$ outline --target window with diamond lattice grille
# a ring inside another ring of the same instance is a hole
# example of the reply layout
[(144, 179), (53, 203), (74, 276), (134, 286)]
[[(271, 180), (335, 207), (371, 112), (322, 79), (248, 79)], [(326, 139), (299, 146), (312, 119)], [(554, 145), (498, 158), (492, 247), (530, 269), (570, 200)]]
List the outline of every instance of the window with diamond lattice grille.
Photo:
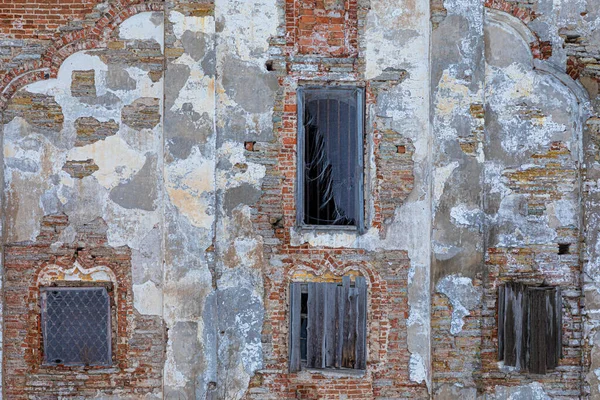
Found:
[(109, 295), (105, 287), (50, 287), (52, 288), (41, 288), (42, 329), (45, 365), (92, 365), (105, 366), (111, 364), (111, 319)]

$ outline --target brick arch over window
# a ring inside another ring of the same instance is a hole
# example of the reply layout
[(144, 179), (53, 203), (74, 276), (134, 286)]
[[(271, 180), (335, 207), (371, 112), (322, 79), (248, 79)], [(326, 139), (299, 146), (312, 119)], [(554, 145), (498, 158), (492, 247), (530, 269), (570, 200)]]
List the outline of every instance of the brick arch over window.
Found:
[(56, 38), (51, 46), (44, 52), (39, 60), (27, 62), (9, 71), (0, 80), (0, 111), (5, 108), (9, 100), (19, 89), (28, 84), (43, 80), (55, 78), (61, 65), (67, 57), (79, 51), (105, 47), (107, 42), (111, 35), (123, 21), (132, 16), (143, 12), (164, 10), (164, 3), (152, 2), (136, 4), (130, 0), (123, 5), (119, 3), (112, 3), (101, 18), (93, 25), (78, 31), (66, 33)]
[[(117, 338), (130, 330), (127, 318), (127, 311), (131, 306), (131, 299), (127, 297), (128, 287), (120, 287), (119, 282), (130, 284), (129, 274), (125, 270), (105, 265), (96, 265), (93, 261), (78, 257), (73, 261), (56, 259), (51, 262), (42, 264), (38, 270), (34, 285), (30, 288), (29, 297), (30, 320), (35, 320), (36, 324), (31, 324), (28, 334), (28, 342), (32, 344), (29, 350), (43, 354), (45, 350), (46, 343), (42, 344), (42, 336), (39, 327), (43, 325), (42, 309), (43, 309), (41, 297), (44, 289), (56, 287), (63, 288), (68, 287), (72, 289), (83, 288), (105, 288), (108, 292), (112, 312), (110, 312), (110, 335), (114, 356), (113, 360), (118, 363), (126, 356), (119, 348)], [(31, 365), (35, 368), (39, 367), (43, 359), (33, 356)]]

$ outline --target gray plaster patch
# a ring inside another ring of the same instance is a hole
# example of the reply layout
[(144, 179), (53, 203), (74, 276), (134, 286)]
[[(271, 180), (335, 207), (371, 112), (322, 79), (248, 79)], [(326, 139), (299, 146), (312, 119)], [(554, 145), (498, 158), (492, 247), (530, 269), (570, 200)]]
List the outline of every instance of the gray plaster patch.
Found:
[[(218, 398), (229, 399), (240, 398), (245, 391), (250, 377), (254, 374), (256, 370), (262, 367), (262, 353), (261, 334), (264, 315), (264, 306), (260, 300), (250, 289), (243, 287), (232, 287), (214, 292), (208, 297), (216, 296), (216, 302), (212, 302), (207, 299), (207, 305), (205, 309), (205, 321), (207, 320), (206, 316), (218, 315), (217, 328), (217, 334), (219, 338), (218, 355), (218, 379), (217, 386)], [(211, 308), (216, 306), (217, 310)]]
[(236, 58), (230, 56), (225, 59), (223, 66), (223, 74), (222, 83), (228, 96), (232, 99), (246, 111), (250, 113), (262, 113), (271, 111), (274, 103), (274, 95), (278, 88), (278, 81), (276, 75), (265, 72), (261, 68), (256, 65), (246, 63)]
[(156, 168), (157, 166), (157, 156), (153, 154), (148, 155), (145, 163), (138, 173), (133, 176), (128, 182), (122, 183), (111, 190), (110, 195), (110, 199), (121, 206), (128, 209), (140, 209), (148, 211), (154, 211), (157, 207), (156, 203), (157, 197), (157, 184), (158, 180)]
[(39, 164), (34, 161), (29, 159), (19, 158), (11, 158), (13, 157), (5, 159), (6, 167), (13, 169), (17, 169), (23, 172), (33, 173), (37, 173), (40, 168)]
[(474, 309), (480, 305), (482, 296), (481, 288), (477, 288), (473, 286), (471, 278), (464, 277), (459, 275), (449, 275), (440, 280), (436, 286), (436, 291), (445, 295), (450, 301), (453, 307), (450, 334), (457, 335), (461, 331), (464, 324), (463, 318), (470, 314), (470, 310)]
[(110, 64), (108, 67), (108, 70), (106, 74), (106, 84), (109, 89), (116, 90), (135, 90), (137, 85), (135, 81), (124, 68)]
[[(169, 63), (165, 75), (165, 109), (166, 111), (170, 110), (173, 104), (178, 97), (181, 90), (187, 81), (190, 75), (190, 67), (183, 64), (177, 64)], [(165, 124), (168, 124), (169, 119), (165, 117)], [(165, 133), (169, 133), (165, 125), (165, 129)]]
[(204, 33), (200, 32), (185, 31), (181, 38), (185, 53), (192, 57), (195, 61), (199, 61), (205, 56), (207, 48), (209, 44), (208, 42), (212, 40), (212, 36)]
[(62, 186), (59, 192), (61, 198), (66, 201), (63, 207), (65, 214), (68, 215), (70, 224), (77, 227), (87, 223), (103, 216), (103, 211), (108, 195), (107, 190), (102, 186), (93, 178), (88, 178), (82, 179), (77, 186), (72, 188), (67, 186)]
[[(169, 341), (173, 357), (177, 371), (185, 376), (190, 377), (195, 376), (203, 366), (202, 347), (198, 339), (198, 323), (190, 321), (177, 321), (169, 331)], [(179, 396), (170, 395), (166, 398), (179, 399), (189, 399), (193, 398), (194, 388), (194, 381), (188, 381), (183, 389), (179, 390)]]
[(496, 386), (495, 399), (498, 400), (550, 400), (550, 397), (548, 396), (539, 382), (533, 382), (528, 385), (516, 386)]
[[(485, 24), (485, 59), (488, 64), (503, 68), (508, 66), (514, 62), (531, 65), (533, 58), (529, 47), (517, 34), (504, 27), (497, 25)], [(507, 42), (512, 45), (506, 46)]]
[(162, 12), (153, 12), (150, 18), (150, 20), (156, 27), (163, 25), (164, 21), (164, 13)]
[(259, 200), (262, 194), (261, 190), (250, 184), (245, 183), (237, 187), (233, 188), (226, 191), (224, 195), (223, 207), (225, 212), (230, 216), (233, 209), (240, 205), (248, 205), (252, 206)]
[(473, 387), (468, 388), (457, 385), (443, 384), (436, 392), (434, 398), (437, 400), (476, 400), (477, 396), (477, 389)]
[(206, 113), (200, 114), (194, 111), (190, 112), (180, 112), (178, 113), (167, 111), (165, 118), (165, 132), (168, 132), (167, 148), (172, 157), (179, 159), (185, 159), (189, 157), (193, 148), (196, 146), (202, 150), (202, 146), (207, 143), (208, 137), (213, 134), (212, 117)]
[(201, 62), (201, 66), (203, 71), (206, 75), (216, 75), (216, 51), (214, 47), (212, 47), (208, 50), (207, 50), (205, 55)]
[(132, 249), (132, 256), (131, 260), (132, 266), (132, 276), (134, 284), (141, 284), (149, 280), (159, 284), (162, 280), (162, 264), (161, 260), (162, 246), (162, 233), (159, 227), (155, 227), (141, 240), (139, 249)]
[(90, 105), (99, 105), (104, 107), (110, 110), (115, 110), (120, 103), (120, 98), (112, 93), (108, 92), (100, 96), (90, 96), (80, 97), (79, 100), (83, 103)]

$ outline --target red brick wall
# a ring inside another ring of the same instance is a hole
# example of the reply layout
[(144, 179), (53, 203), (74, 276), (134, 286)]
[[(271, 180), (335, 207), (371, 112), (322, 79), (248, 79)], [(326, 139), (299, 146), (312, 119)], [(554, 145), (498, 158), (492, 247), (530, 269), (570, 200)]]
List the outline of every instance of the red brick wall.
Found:
[[(264, 365), (260, 373), (253, 378), (246, 399), (337, 399), (346, 395), (348, 399), (428, 398), (427, 387), (410, 381), (406, 323), (409, 313), (407, 288), (410, 263), (406, 251), (368, 251), (350, 248), (334, 248), (304, 244), (293, 246), (290, 234), (296, 223), (296, 209), (297, 87), (301, 84), (331, 83), (331, 76), (345, 76), (344, 85), (366, 86), (367, 117), (375, 106), (377, 90), (362, 78), (363, 61), (357, 41), (350, 40), (342, 48), (324, 42), (318, 29), (329, 29), (331, 24), (340, 24), (340, 20), (322, 20), (319, 28), (312, 16), (324, 14), (325, 1), (286, 1), (286, 40), (278, 54), (293, 56), (299, 53), (338, 57), (334, 62), (330, 57), (308, 58), (278, 58), (273, 63), (280, 85), (274, 108), (274, 140), (270, 142), (256, 142), (245, 154), (249, 161), (265, 165), (266, 172), (254, 222), (257, 230), (264, 238), (265, 263), (265, 322), (263, 330)], [(351, 270), (360, 270), (369, 283), (368, 329), (367, 346), (368, 353), (367, 370), (363, 377), (332, 375), (328, 373), (288, 373), (289, 284), (294, 271), (303, 268), (317, 277), (326, 272), (341, 276)], [(370, 136), (365, 139), (364, 152), (374, 151), (377, 169), (364, 179), (374, 183), (365, 194), (365, 208), (370, 201), (374, 203), (375, 213), (369, 216), (367, 227), (377, 227), (383, 232), (383, 220), (393, 214), (392, 210), (404, 200), (412, 188), (412, 144), (393, 131), (377, 131), (374, 121), (366, 120), (366, 129)], [(343, 12), (347, 14), (343, 27), (346, 37), (358, 37), (367, 11), (354, 2), (342, 1)], [(340, 32), (338, 27), (331, 32)]]
[[(542, 247), (535, 249), (488, 249), (488, 271), (487, 284), (484, 291), (483, 305), (481, 365), (481, 386), (492, 391), (496, 385), (512, 386), (526, 384), (534, 381), (542, 383), (547, 394), (552, 397), (561, 398), (576, 398), (581, 395), (582, 369), (582, 345), (581, 341), (582, 323), (582, 295), (579, 282), (580, 270), (576, 246), (572, 244), (572, 254), (563, 256), (556, 255), (556, 248)], [(506, 281), (517, 281), (534, 285), (542, 284), (561, 287), (563, 303), (562, 329), (563, 337), (563, 357), (555, 371), (542, 375), (535, 375), (524, 372), (512, 372), (498, 368), (497, 353), (497, 309), (498, 287)], [(557, 265), (560, 257), (568, 267), (569, 273), (565, 273), (565, 269), (561, 268), (549, 273), (541, 270), (535, 266), (535, 259), (543, 258), (545, 253), (550, 265)]]
[[(106, 47), (107, 42), (113, 32), (121, 22), (131, 16), (144, 11), (163, 11), (163, 5), (161, 1), (124, 0), (115, 2), (111, 2), (103, 13), (95, 12), (86, 15), (85, 21), (79, 26), (71, 26), (64, 32), (57, 30), (44, 41), (29, 37), (22, 41), (8, 41), (0, 44), (0, 110), (5, 108), (12, 95), (20, 88), (30, 83), (55, 77), (62, 62), (69, 56), (75, 52), (88, 49)], [(43, 23), (34, 21), (34, 31), (40, 30)], [(4, 6), (13, 4), (9, 0), (0, 5)], [(0, 39), (4, 36), (10, 37), (10, 35), (0, 33)], [(90, 3), (90, 9), (94, 6)]]
[[(440, 293), (433, 293), (432, 298), (431, 314), (432, 350), (432, 368), (434, 387), (434, 393), (443, 383), (452, 385), (456, 383), (473, 382), (477, 377), (480, 367), (480, 358), (482, 338), (481, 320), (483, 311), (479, 308), (470, 311), (469, 315), (463, 318), (464, 324), (460, 332), (454, 335), (450, 332), (453, 308), (448, 298)], [(481, 288), (481, 279), (474, 279), (473, 283), (474, 287)]]
[(286, 18), (289, 43), (293, 46), (299, 54), (316, 55), (339, 57), (355, 56), (357, 52), (357, 24), (358, 20), (357, 9), (357, 0), (286, 0), (287, 9)]
[[(409, 261), (405, 251), (392, 251), (375, 253), (349, 249), (309, 249), (289, 248), (282, 250), (284, 266), (270, 267), (265, 271), (266, 314), (263, 332), (264, 362), (263, 371), (252, 380), (247, 399), (275, 398), (280, 399), (339, 399), (341, 394), (350, 399), (360, 399), (426, 397), (426, 388), (409, 381), (408, 368), (410, 354), (407, 347), (406, 326), (409, 310), (407, 295)], [(288, 373), (289, 285), (294, 274), (311, 275), (316, 279), (331, 274), (341, 277), (351, 271), (357, 271), (366, 277), (368, 283), (367, 370), (364, 376), (334, 375), (327, 373), (301, 371), (297, 373)]]
[[(83, 227), (73, 244), (54, 248), (50, 244), (57, 242), (60, 234), (68, 225), (67, 217), (63, 215), (44, 216), (41, 232), (34, 244), (10, 245), (6, 247), (4, 289), (5, 293), (4, 314), (4, 363), (5, 395), (9, 399), (46, 398), (71, 395), (94, 397), (100, 389), (103, 393), (127, 397), (128, 396), (162, 391), (162, 373), (164, 358), (165, 329), (161, 317), (141, 315), (134, 310), (131, 276), (131, 255), (128, 247), (112, 248), (106, 242), (106, 225), (99, 219)], [(41, 335), (38, 276), (44, 267), (51, 264), (70, 268), (76, 260), (85, 268), (100, 266), (108, 267), (116, 275), (116, 283), (112, 292), (113, 310), (113, 320), (117, 325), (113, 329), (113, 367), (86, 367), (42, 366), (43, 350)]]
[(51, 39), (58, 29), (71, 21), (83, 20), (87, 14), (91, 12), (96, 4), (101, 0), (11, 0), (0, 3), (0, 38), (1, 36), (17, 39)]

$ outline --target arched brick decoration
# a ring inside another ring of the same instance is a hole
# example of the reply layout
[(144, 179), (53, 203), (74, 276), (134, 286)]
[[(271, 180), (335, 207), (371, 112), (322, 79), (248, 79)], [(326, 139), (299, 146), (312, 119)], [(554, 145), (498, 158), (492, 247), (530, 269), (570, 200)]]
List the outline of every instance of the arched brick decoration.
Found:
[(60, 66), (67, 57), (79, 51), (103, 47), (114, 30), (126, 19), (141, 12), (152, 11), (164, 11), (164, 2), (149, 2), (127, 1), (123, 4), (117, 3), (111, 3), (110, 7), (94, 25), (78, 31), (66, 33), (55, 39), (53, 44), (43, 54), (40, 60), (31, 61), (11, 70), (3, 76), (0, 82), (0, 111), (5, 108), (8, 101), (17, 90), (26, 85), (41, 80), (55, 78)]
[[(485, 0), (485, 7), (496, 10), (505, 12), (521, 20), (526, 25), (537, 18), (537, 15), (533, 9), (523, 7), (516, 3), (509, 2), (505, 0)], [(530, 32), (535, 36), (536, 40), (529, 44), (534, 58), (543, 60), (549, 58), (552, 54), (552, 45), (550, 41), (542, 41), (536, 33)]]

